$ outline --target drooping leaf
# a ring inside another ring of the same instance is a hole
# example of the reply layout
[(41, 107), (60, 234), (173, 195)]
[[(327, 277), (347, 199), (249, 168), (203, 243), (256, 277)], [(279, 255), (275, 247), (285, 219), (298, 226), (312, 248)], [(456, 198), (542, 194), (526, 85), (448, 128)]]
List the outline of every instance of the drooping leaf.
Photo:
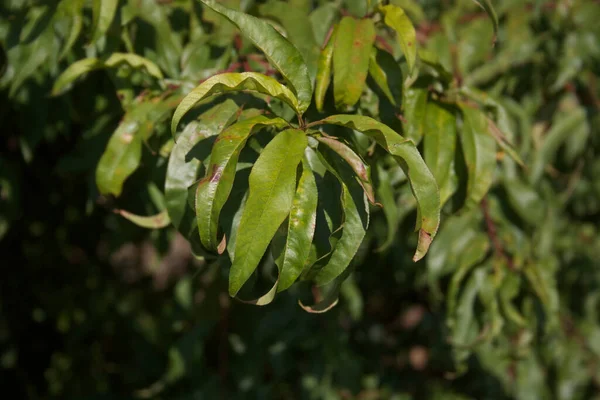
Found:
[(163, 228), (170, 225), (171, 221), (168, 214), (167, 209), (155, 215), (149, 216), (142, 216), (134, 214), (125, 210), (116, 210), (116, 212), (128, 220), (137, 225), (144, 228), (153, 229), (158, 229)]
[(195, 204), (198, 228), (201, 241), (204, 247), (211, 251), (216, 251), (220, 242), (218, 238), (219, 218), (221, 210), (228, 198), (233, 185), (239, 155), (251, 134), (256, 130), (265, 126), (271, 126), (282, 128), (288, 124), (280, 118), (270, 118), (260, 115), (234, 124), (217, 136), (211, 153), (210, 164), (207, 169), (206, 176), (197, 184)]
[(411, 21), (402, 8), (394, 5), (386, 5), (379, 8), (384, 17), (384, 23), (397, 32), (398, 38), (400, 44), (408, 65), (409, 74), (412, 75), (415, 67), (417, 56), (417, 52), (416, 31)]
[(460, 138), (465, 161), (468, 170), (468, 174), (466, 207), (476, 207), (486, 194), (492, 184), (496, 162), (496, 146), (494, 138), (488, 133), (488, 121), (486, 115), (480, 110), (464, 105), (461, 109), (464, 117), (462, 129), (460, 131)]
[(440, 198), (436, 182), (413, 142), (404, 138), (387, 126), (369, 117), (354, 115), (335, 115), (324, 119), (320, 122), (344, 126), (359, 131), (376, 141), (381, 147), (394, 156), (408, 177), (412, 191), (417, 201), (419, 213), (416, 228), (419, 232), (419, 239), (416, 253), (413, 259), (418, 262), (425, 254), (438, 229), (440, 215)]
[(370, 166), (363, 161), (358, 154), (357, 154), (347, 145), (341, 141), (335, 138), (327, 136), (316, 136), (315, 138), (321, 143), (327, 146), (341, 157), (351, 167), (355, 174), (357, 180), (365, 192), (370, 203), (372, 204), (376, 204), (374, 192), (370, 174)]
[(311, 246), (315, 231), (318, 196), (317, 186), (313, 172), (310, 167), (305, 157), (302, 162), (302, 173), (300, 177), (292, 203), (286, 233), (284, 246), (281, 250), (278, 262), (280, 273), (279, 283), (277, 291), (282, 291), (290, 287), (301, 274), (307, 262)]
[(235, 250), (235, 257), (232, 264), (229, 277), (229, 292), (231, 296), (235, 296), (254, 271), (278, 228), (288, 215), (292, 206), (296, 185), (296, 170), (303, 156), (307, 143), (306, 135), (301, 131), (293, 129), (288, 129), (276, 135), (263, 150), (253, 167), (249, 179), (249, 196), (239, 225)]
[(372, 48), (375, 38), (375, 29), (372, 19), (367, 19), (357, 20), (348, 16), (343, 18), (339, 24), (335, 38), (333, 53), (333, 63), (334, 95), (336, 107), (340, 108), (351, 107), (359, 100), (363, 90), (369, 67), (369, 60)]
[(509, 202), (517, 214), (525, 221), (533, 226), (540, 225), (543, 220), (545, 212), (545, 204), (536, 191), (530, 186), (526, 184), (516, 177), (509, 179), (505, 179), (504, 187), (507, 193)]
[(259, 6), (259, 11), (262, 16), (274, 19), (282, 25), (287, 34), (287, 38), (301, 53), (306, 64), (311, 81), (314, 81), (317, 69), (317, 61), (319, 57), (319, 46), (315, 40), (311, 24), (307, 13), (290, 3), (279, 0), (269, 0), (268, 2)]
[(317, 72), (315, 84), (315, 101), (318, 112), (323, 112), (323, 105), (325, 97), (331, 81), (331, 74), (334, 48), (337, 32), (337, 24), (333, 29), (333, 30), (329, 39), (325, 46), (321, 51), (317, 67)]
[(319, 152), (329, 164), (330, 171), (338, 178), (342, 187), (341, 199), (343, 214), (343, 220), (341, 228), (341, 233), (326, 264), (318, 269), (314, 281), (320, 286), (329, 284), (345, 272), (356, 254), (365, 236), (369, 223), (369, 208), (366, 194), (355, 178), (352, 169), (344, 162), (340, 156), (328, 147), (320, 148)]
[(151, 134), (154, 125), (140, 115), (148, 109), (147, 104), (138, 107), (131, 113), (125, 116), (123, 120), (111, 137), (109, 141), (106, 149), (98, 163), (96, 170), (96, 183), (101, 194), (111, 194), (118, 196), (121, 194), (123, 183), (135, 170), (139, 165), (141, 158), (143, 141)]
[(124, 53), (114, 53), (105, 60), (101, 60), (97, 58), (88, 58), (80, 60), (72, 64), (58, 77), (53, 86), (52, 93), (54, 95), (60, 94), (71, 83), (82, 75), (97, 69), (116, 67), (124, 63), (129, 65), (134, 68), (143, 68), (151, 75), (159, 79), (163, 79), (163, 75), (159, 67), (149, 60), (136, 54)]
[(179, 226), (187, 208), (188, 188), (196, 181), (200, 166), (202, 161), (189, 155), (193, 147), (202, 140), (220, 133), (224, 127), (228, 125), (234, 117), (239, 108), (233, 100), (228, 100), (213, 107), (201, 115), (197, 120), (188, 124), (174, 145), (169, 158), (165, 181), (165, 193), (166, 205), (170, 218), (175, 226)]
[(404, 90), (403, 101), (403, 126), (405, 137), (412, 140), (418, 145), (422, 139), (425, 119), (427, 100), (428, 102), (428, 93), (426, 89), (411, 87)]
[(120, 0), (93, 0), (93, 17), (94, 25), (93, 29), (92, 42), (97, 41), (101, 37), (105, 35), (115, 17), (119, 1)]
[(399, 105), (402, 101), (403, 84), (402, 77), (402, 71), (392, 56), (388, 53), (374, 47), (372, 50), (369, 66), (369, 74), (388, 99), (393, 105)]
[(213, 95), (230, 92), (243, 90), (252, 91), (272, 96), (283, 101), (295, 110), (299, 110), (298, 101), (295, 95), (286, 87), (273, 78), (258, 73), (250, 72), (245, 72), (241, 73), (226, 73), (217, 75), (208, 79), (191, 91), (181, 102), (175, 111), (171, 124), (171, 131), (174, 136), (178, 125), (183, 116), (195, 106), (201, 100)]
[(454, 162), (456, 142), (456, 118), (453, 112), (444, 107), (440, 103), (430, 102), (427, 106), (424, 127), (424, 159), (437, 181), (440, 190), (441, 204), (444, 204), (453, 193), (456, 188), (456, 182), (452, 182), (452, 176), (451, 172), (454, 168)]
[(215, 1), (207, 0), (200, 0), (207, 6), (224, 16), (237, 26), (243, 34), (251, 40), (253, 44), (261, 50), (273, 65), (291, 85), (298, 99), (298, 106), (293, 108), (301, 114), (307, 110), (312, 98), (312, 86), (307, 67), (300, 52), (286, 39), (268, 23), (252, 16), (224, 7)]

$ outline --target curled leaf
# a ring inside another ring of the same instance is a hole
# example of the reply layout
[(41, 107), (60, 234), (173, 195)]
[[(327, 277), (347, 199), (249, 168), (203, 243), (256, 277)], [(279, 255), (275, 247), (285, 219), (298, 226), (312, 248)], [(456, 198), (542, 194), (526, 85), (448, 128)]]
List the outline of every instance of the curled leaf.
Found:
[(286, 87), (273, 78), (258, 73), (250, 72), (242, 73), (225, 73), (214, 76), (205, 81), (189, 93), (181, 102), (175, 111), (171, 124), (171, 131), (174, 136), (179, 123), (183, 116), (195, 106), (201, 100), (213, 95), (235, 91), (248, 90), (272, 96), (281, 100), (288, 104), (293, 110), (298, 110), (298, 100), (294, 94)]
[(204, 4), (225, 17), (240, 29), (243, 34), (257, 47), (262, 51), (270, 62), (290, 84), (295, 92), (298, 100), (298, 105), (293, 109), (302, 114), (307, 110), (312, 98), (312, 86), (307, 67), (300, 52), (284, 37), (267, 22), (244, 13), (227, 8), (212, 0), (201, 0)]
[(163, 228), (171, 224), (171, 222), (167, 211), (165, 210), (155, 215), (151, 216), (142, 216), (134, 214), (125, 210), (116, 210), (116, 212), (128, 220), (137, 225), (144, 228), (152, 229), (156, 229)]

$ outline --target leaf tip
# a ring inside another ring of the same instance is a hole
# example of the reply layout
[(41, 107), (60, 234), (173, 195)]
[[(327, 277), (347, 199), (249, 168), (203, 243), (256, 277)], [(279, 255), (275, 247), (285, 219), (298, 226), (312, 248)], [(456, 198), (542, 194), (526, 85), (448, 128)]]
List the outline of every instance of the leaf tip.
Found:
[(416, 262), (420, 260), (424, 257), (428, 250), (433, 239), (432, 235), (423, 229), (419, 229), (419, 235), (417, 249), (413, 257), (413, 261)]

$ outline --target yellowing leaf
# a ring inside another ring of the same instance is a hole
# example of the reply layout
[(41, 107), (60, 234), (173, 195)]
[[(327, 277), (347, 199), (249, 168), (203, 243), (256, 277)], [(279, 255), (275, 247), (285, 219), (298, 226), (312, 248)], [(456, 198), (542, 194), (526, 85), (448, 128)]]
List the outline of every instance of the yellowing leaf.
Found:
[(393, 29), (397, 32), (400, 44), (408, 65), (409, 74), (412, 75), (416, 63), (417, 55), (416, 31), (411, 21), (402, 8), (394, 5), (381, 6), (380, 9), (384, 17), (384, 23)]

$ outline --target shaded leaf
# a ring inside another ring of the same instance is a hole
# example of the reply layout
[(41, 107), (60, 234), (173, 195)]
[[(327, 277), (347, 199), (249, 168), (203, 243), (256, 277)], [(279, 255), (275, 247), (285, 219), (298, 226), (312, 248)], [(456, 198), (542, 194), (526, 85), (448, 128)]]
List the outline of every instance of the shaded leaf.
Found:
[(456, 176), (451, 173), (454, 169), (454, 162), (456, 142), (456, 118), (453, 112), (440, 104), (435, 102), (431, 102), (427, 104), (426, 115), (424, 122), (424, 159), (436, 179), (440, 190), (441, 204), (443, 205), (453, 193), (456, 189), (457, 184), (452, 178)]
[(461, 107), (464, 118), (463, 126), (460, 132), (461, 143), (465, 161), (468, 171), (467, 194), (466, 207), (476, 207), (486, 194), (492, 184), (494, 172), (496, 164), (496, 146), (494, 138), (488, 133), (488, 122), (487, 118), (483, 112), (477, 109), (465, 106)]
[(399, 66), (390, 54), (375, 47), (372, 50), (369, 65), (369, 74), (391, 103), (397, 106), (402, 102), (403, 83), (402, 78), (402, 72)]

